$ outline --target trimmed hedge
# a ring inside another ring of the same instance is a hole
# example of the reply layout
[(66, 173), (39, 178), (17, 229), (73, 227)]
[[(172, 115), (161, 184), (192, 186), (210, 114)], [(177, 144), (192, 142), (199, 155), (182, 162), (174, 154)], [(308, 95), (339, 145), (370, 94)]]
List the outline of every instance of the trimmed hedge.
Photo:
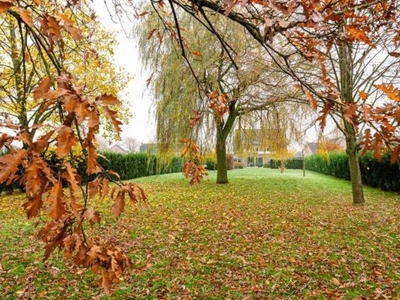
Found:
[[(291, 159), (286, 162), (286, 169), (303, 169), (303, 159)], [(281, 160), (277, 160), (271, 159), (270, 162), (269, 167), (273, 169), (277, 169), (281, 167)]]
[(309, 170), (324, 174), (347, 180), (350, 180), (350, 173), (348, 163), (347, 156), (345, 152), (329, 152), (329, 154), (327, 155), (314, 154), (310, 156), (306, 157), (306, 169)]
[[(362, 181), (365, 185), (378, 188), (385, 191), (400, 192), (400, 171), (399, 164), (390, 164), (390, 153), (384, 154), (381, 160), (376, 159), (371, 152), (367, 152), (364, 156), (360, 156), (360, 165), (362, 177)], [(325, 156), (316, 154), (306, 157), (306, 169), (309, 170), (347, 180), (350, 180), (350, 174), (346, 152), (332, 152)]]
[[(181, 157), (163, 158), (157, 158), (156, 155), (140, 154), (131, 153), (127, 154), (121, 154), (108, 152), (104, 152), (99, 154), (98, 163), (106, 170), (112, 170), (120, 175), (120, 180), (126, 180), (153, 175), (164, 174), (168, 173), (181, 172), (183, 165), (183, 161)], [(23, 190), (22, 186), (17, 181), (8, 187), (4, 184), (0, 184), (0, 192), (11, 193), (15, 190)], [(79, 159), (73, 162), (79, 174), (84, 175), (86, 168), (82, 160)], [(49, 154), (46, 158), (50, 165), (54, 166), (62, 162), (56, 157), (55, 152)]]
[(127, 180), (142, 177), (169, 173), (180, 172), (182, 171), (183, 161), (180, 157), (173, 157), (169, 159), (163, 159), (159, 158), (155, 155), (151, 155), (140, 153), (119, 154), (117, 153), (105, 152), (100, 154), (105, 157), (100, 157), (98, 161), (103, 168), (107, 170), (112, 170), (120, 175), (121, 180)]

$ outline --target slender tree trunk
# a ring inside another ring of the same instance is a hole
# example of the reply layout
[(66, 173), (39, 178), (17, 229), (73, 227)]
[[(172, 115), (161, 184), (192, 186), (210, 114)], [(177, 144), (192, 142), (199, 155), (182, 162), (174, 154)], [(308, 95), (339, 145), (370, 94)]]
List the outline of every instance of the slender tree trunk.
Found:
[(219, 184), (227, 184), (228, 182), (227, 161), (226, 156), (227, 158), (226, 149), (226, 138), (221, 134), (217, 134), (217, 143), (216, 147), (217, 163), (217, 179), (216, 183)]
[[(344, 124), (344, 130), (346, 138), (346, 153), (348, 158), (350, 174), (350, 178), (352, 186), (353, 204), (362, 204), (365, 202), (359, 162), (358, 155), (357, 138), (354, 126), (346, 118), (343, 111), (342, 113), (342, 117)], [(354, 103), (353, 92), (353, 69), (350, 46), (344, 43), (339, 46), (340, 81), (341, 91), (341, 98), (348, 104)]]
[(356, 136), (351, 124), (345, 124), (350, 128), (346, 140), (346, 152), (348, 159), (352, 188), (353, 204), (362, 204), (366, 202), (364, 197), (362, 181), (361, 172), (358, 153)]

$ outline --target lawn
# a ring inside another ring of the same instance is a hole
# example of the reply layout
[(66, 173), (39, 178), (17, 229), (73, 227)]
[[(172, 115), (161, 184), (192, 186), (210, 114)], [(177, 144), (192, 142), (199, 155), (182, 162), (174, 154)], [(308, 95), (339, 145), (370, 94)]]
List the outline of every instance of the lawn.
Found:
[[(367, 205), (354, 207), (351, 203), (351, 188), (348, 182), (309, 172), (304, 178), (301, 171), (288, 171), (282, 175), (278, 170), (251, 168), (230, 171), (230, 185), (216, 185), (214, 172), (201, 185), (190, 186), (180, 174), (156, 176), (135, 180), (145, 188), (149, 196), (149, 204), (134, 208), (128, 208), (119, 220), (115, 221), (109, 212), (110, 203), (99, 201), (95, 204), (103, 211), (103, 222), (98, 234), (116, 236), (133, 261), (135, 269), (126, 275), (111, 299), (386, 299), (400, 299), (400, 195), (365, 188)], [(42, 262), (42, 245), (36, 243), (34, 221), (27, 221), (22, 211), (23, 195), (2, 195), (0, 199), (0, 299), (109, 299), (97, 285), (98, 276), (59, 262), (62, 254), (57, 253), (48, 261)]]

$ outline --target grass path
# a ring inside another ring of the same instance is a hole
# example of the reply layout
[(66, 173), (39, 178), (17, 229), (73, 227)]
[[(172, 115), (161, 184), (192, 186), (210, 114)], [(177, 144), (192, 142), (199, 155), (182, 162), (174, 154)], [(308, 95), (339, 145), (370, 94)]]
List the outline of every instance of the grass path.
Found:
[[(358, 208), (351, 204), (351, 188), (350, 183), (313, 173), (302, 176), (302, 171), (291, 171), (281, 174), (276, 170), (254, 168), (231, 171), (229, 185), (216, 185), (214, 172), (202, 185), (190, 186), (180, 174), (166, 175), (137, 179), (149, 194), (149, 205), (126, 211), (121, 219), (115, 222), (109, 212), (110, 203), (96, 203), (103, 212), (103, 221), (111, 224), (111, 228), (103, 226), (97, 234), (117, 236), (132, 259), (136, 268), (132, 274), (127, 274), (112, 299), (341, 299), (400, 299), (400, 196), (366, 188), (367, 205)], [(35, 299), (107, 299), (96, 285), (97, 276), (67, 267), (53, 259), (45, 263), (41, 261), (42, 249), (35, 242), (33, 222), (26, 220), (21, 210), (23, 195), (0, 197), (0, 299), (16, 299), (20, 296)]]

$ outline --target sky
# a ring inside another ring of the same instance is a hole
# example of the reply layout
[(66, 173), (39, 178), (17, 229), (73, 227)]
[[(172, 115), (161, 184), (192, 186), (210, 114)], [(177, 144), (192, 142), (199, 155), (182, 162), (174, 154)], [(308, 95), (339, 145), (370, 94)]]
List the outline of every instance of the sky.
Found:
[[(141, 63), (138, 57), (138, 51), (135, 40), (129, 39), (123, 31), (121, 25), (114, 23), (111, 19), (103, 1), (97, 1), (94, 8), (103, 26), (107, 29), (116, 32), (116, 38), (119, 44), (115, 49), (114, 56), (114, 61), (116, 66), (124, 68), (133, 78), (129, 85), (121, 94), (129, 103), (132, 116), (128, 124), (122, 127), (122, 131), (121, 138), (128, 137), (132, 137), (142, 143), (154, 141), (155, 137), (155, 122), (149, 113), (151, 106), (150, 98), (146, 90), (146, 79), (150, 76), (149, 73), (142, 69)], [(124, 23), (124, 27), (128, 32), (133, 26), (133, 24)]]

